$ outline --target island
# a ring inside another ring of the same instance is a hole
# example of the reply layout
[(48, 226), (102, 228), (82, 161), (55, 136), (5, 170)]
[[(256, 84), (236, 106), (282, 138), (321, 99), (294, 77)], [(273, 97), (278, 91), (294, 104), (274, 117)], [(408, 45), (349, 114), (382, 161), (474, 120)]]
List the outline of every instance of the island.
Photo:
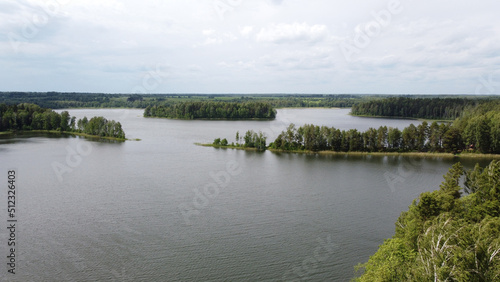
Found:
[(88, 137), (94, 137), (121, 141), (126, 140), (124, 132), (120, 123), (113, 120), (108, 120), (103, 117), (93, 117), (89, 120), (87, 116), (77, 121), (75, 117), (71, 117), (67, 111), (59, 113), (47, 108), (43, 108), (34, 104), (22, 103), (17, 105), (12, 105), (0, 104), (0, 134), (4, 135), (27, 131), (34, 132), (61, 133), (66, 133)]
[(239, 132), (236, 133), (236, 142), (229, 144), (226, 138), (222, 139), (218, 138), (214, 140), (211, 144), (196, 143), (194, 144), (207, 147), (224, 148), (238, 149), (245, 150), (251, 150), (264, 151), (267, 149), (266, 144), (267, 138), (264, 133), (260, 132), (255, 132), (252, 130), (248, 130), (244, 136), (240, 136)]
[(144, 112), (144, 117), (161, 117), (175, 119), (222, 119), (226, 120), (247, 119), (255, 119), (270, 120), (274, 119), (276, 115), (276, 111), (269, 103), (253, 102), (218, 102), (206, 101), (202, 102), (198, 101), (190, 101), (188, 102), (182, 102), (167, 106), (156, 105), (147, 107)]

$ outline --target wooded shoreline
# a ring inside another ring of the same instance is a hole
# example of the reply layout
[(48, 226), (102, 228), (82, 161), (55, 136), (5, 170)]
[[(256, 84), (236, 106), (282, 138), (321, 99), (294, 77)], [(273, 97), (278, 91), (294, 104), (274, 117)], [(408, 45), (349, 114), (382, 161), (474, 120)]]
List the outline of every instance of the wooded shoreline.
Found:
[[(432, 157), (449, 158), (474, 159), (500, 159), (500, 154), (492, 154), (470, 153), (462, 153), (456, 154), (441, 152), (359, 152), (353, 151), (349, 152), (327, 151), (295, 150), (284, 150), (269, 148), (266, 149), (269, 151), (275, 153), (291, 153), (306, 154), (329, 155), (340, 155), (363, 156), (402, 156), (413, 157), (428, 158)], [(216, 145), (209, 143), (193, 143), (198, 146), (211, 147), (221, 149), (230, 149), (252, 151), (263, 151), (256, 148), (252, 147), (237, 146), (231, 145), (224, 146), (222, 145)]]
[(37, 133), (45, 133), (57, 135), (62, 135), (64, 134), (85, 137), (85, 138), (98, 139), (102, 139), (116, 141), (124, 142), (125, 141), (139, 141), (142, 139), (135, 139), (121, 138), (105, 136), (92, 135), (84, 133), (78, 132), (69, 131), (47, 130), (16, 130), (14, 131), (6, 131), (0, 132), (0, 135), (14, 135), (18, 133), (22, 134)]

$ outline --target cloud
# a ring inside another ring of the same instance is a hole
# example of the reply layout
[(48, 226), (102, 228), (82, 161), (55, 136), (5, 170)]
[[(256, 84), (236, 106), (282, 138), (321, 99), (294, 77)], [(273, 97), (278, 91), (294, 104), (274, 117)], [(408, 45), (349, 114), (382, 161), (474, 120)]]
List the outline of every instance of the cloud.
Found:
[(203, 30), (202, 32), (205, 37), (205, 41), (200, 45), (206, 45), (221, 44), (234, 41), (238, 39), (239, 38), (232, 33), (230, 32), (219, 33), (212, 29), (208, 30)]
[(253, 31), (253, 26), (244, 26), (239, 28), (239, 31), (242, 36), (246, 37), (252, 33)]
[(282, 4), (284, 0), (271, 0), (272, 3), (276, 5), (281, 5)]
[[(356, 26), (363, 31), (373, 19), (373, 13), (386, 8), (387, 3), (367, 0), (347, 1), (314, 0), (305, 4), (298, 0), (220, 1), (231, 4), (221, 21), (212, 1), (196, 0), (174, 1), (152, 0), (140, 2), (132, 0), (4, 0), (0, 4), (0, 91), (74, 91), (127, 92), (136, 84), (141, 82), (142, 76), (159, 62), (170, 65), (169, 78), (157, 91), (214, 93), (221, 92), (282, 92), (329, 93), (333, 91), (348, 93), (401, 93), (425, 91), (431, 93), (474, 93), (478, 78), (499, 70), (500, 61), (500, 20), (497, 14), (500, 4), (497, 0), (486, 0), (471, 4), (448, 0), (437, 1), (430, 10), (427, 3), (420, 1), (406, 1), (402, 12), (392, 17), (391, 21), (378, 35), (369, 37), (370, 43), (346, 61), (339, 47), (340, 39), (352, 39), (356, 34)], [(38, 31), (31, 35), (25, 32), (28, 25), (34, 25)], [(63, 3), (50, 9), (46, 3)], [(48, 15), (48, 22), (44, 22), (44, 15)]]
[(332, 69), (335, 65), (335, 61), (332, 50), (331, 48), (313, 47), (306, 50), (295, 49), (295, 50), (277, 51), (271, 54), (267, 54), (251, 60), (241, 60), (230, 63), (224, 61), (219, 63), (218, 65), (223, 67), (237, 69), (248, 69), (261, 70), (265, 69), (271, 71), (302, 71), (319, 70)]
[(203, 30), (202, 33), (204, 36), (210, 36), (214, 34), (215, 32), (215, 30), (213, 29), (209, 29), (207, 30)]
[(274, 24), (266, 28), (262, 28), (256, 36), (257, 42), (263, 42), (280, 44), (293, 43), (297, 43), (301, 42), (310, 43), (321, 41), (327, 38), (328, 34), (328, 28), (324, 25), (309, 25), (306, 23), (298, 23), (288, 24), (282, 23), (280, 24)]

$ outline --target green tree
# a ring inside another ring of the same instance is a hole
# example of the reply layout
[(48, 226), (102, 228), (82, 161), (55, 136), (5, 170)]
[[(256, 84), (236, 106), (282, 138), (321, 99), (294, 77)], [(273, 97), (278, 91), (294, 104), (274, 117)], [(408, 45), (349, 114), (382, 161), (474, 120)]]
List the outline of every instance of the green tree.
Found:
[(458, 153), (460, 151), (464, 148), (464, 144), (462, 140), (462, 136), (460, 130), (457, 128), (452, 126), (446, 132), (443, 137), (443, 146), (446, 152)]
[(70, 124), (71, 118), (68, 112), (69, 111), (63, 111), (61, 114), (60, 123), (60, 127), (61, 131), (69, 131), (70, 129)]
[(421, 123), (423, 124), (418, 125), (417, 129), (416, 144), (416, 148), (420, 151), (424, 150), (426, 146), (426, 140), (428, 139), (429, 135), (429, 126), (427, 122), (425, 121)]
[(417, 149), (417, 144), (418, 132), (417, 127), (413, 124), (409, 124), (411, 125), (403, 129), (402, 134), (402, 143), (404, 150), (408, 151), (412, 151), (416, 149)]
[(394, 128), (390, 127), (388, 130), (388, 145), (390, 149), (395, 150), (399, 150), (401, 147), (402, 138), (402, 134), (400, 130), (398, 128)]
[(377, 131), (377, 147), (378, 151), (382, 151), (386, 148), (388, 140), (388, 130), (387, 126), (380, 126), (378, 130)]
[(366, 264), (357, 266), (357, 270), (364, 268), (364, 275), (356, 280), (362, 282), (383, 281), (408, 281), (409, 275), (405, 270), (410, 268), (415, 259), (416, 255), (415, 251), (408, 248), (404, 240), (397, 238), (388, 239), (381, 245), (376, 253), (372, 256)]
[(491, 131), (488, 118), (484, 115), (479, 115), (481, 116), (476, 116), (470, 119), (469, 120), (464, 130), (464, 134), (465, 140), (469, 145), (473, 145), (476, 149), (483, 153), (487, 153), (490, 151), (491, 143), (490, 137)]
[(429, 146), (431, 151), (436, 152), (441, 150), (441, 145), (442, 137), (440, 133), (439, 126), (439, 124), (435, 121), (434, 121), (429, 128)]
[(225, 138), (221, 140), (220, 143), (221, 146), (228, 146), (228, 140)]
[(491, 150), (493, 153), (500, 154), (500, 112), (492, 112), (492, 116), (490, 122), (491, 129), (490, 130)]
[(244, 138), (244, 146), (247, 147), (255, 147), (255, 144), (253, 142), (253, 135), (256, 133), (252, 130), (250, 130), (246, 132)]
[[(460, 163), (453, 165), (445, 176), (439, 190), (422, 193), (398, 219), (396, 223), (396, 231), (394, 236), (383, 243), (375, 254), (371, 256), (368, 262), (356, 268), (364, 268), (364, 274), (355, 280), (360, 281), (498, 281), (500, 274), (500, 195), (500, 161), (492, 161), (487, 167), (482, 168), (478, 165), (472, 170), (465, 172)], [(464, 196), (460, 195), (461, 176), (466, 175), (465, 187), (469, 194)]]

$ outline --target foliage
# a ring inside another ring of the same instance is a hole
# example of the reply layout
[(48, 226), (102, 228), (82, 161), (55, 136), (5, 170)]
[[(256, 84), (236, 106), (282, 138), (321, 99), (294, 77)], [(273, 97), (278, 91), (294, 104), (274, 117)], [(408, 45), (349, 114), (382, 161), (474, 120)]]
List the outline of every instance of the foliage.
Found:
[(357, 115), (395, 117), (414, 118), (437, 119), (445, 119), (452, 120), (458, 118), (466, 110), (474, 107), (481, 103), (490, 101), (489, 100), (479, 101), (477, 99), (463, 98), (419, 98), (397, 97), (393, 97), (389, 98), (363, 102), (356, 104), (352, 107), (352, 114)]
[(356, 103), (378, 97), (380, 95), (347, 95), (343, 94), (333, 95), (316, 95), (310, 94), (306, 95), (292, 94), (209, 94), (118, 94), (88, 93), (40, 92), (0, 92), (0, 103), (4, 103), (12, 105), (26, 102), (36, 104), (42, 107), (55, 109), (70, 108), (140, 108), (144, 109), (149, 106), (171, 106), (178, 103), (187, 102), (204, 102), (208, 101), (225, 102), (235, 102), (240, 103), (253, 102), (266, 103), (276, 108), (295, 107), (351, 107)]
[[(401, 152), (442, 152), (457, 153), (466, 151), (471, 152), (500, 154), (500, 103), (491, 101), (485, 102), (473, 109), (468, 110), (462, 113), (463, 117), (457, 119), (451, 124), (434, 122), (430, 125), (425, 121), (417, 126), (411, 124), (401, 131), (396, 128), (379, 127), (378, 129), (370, 128), (364, 132), (359, 132), (354, 129), (342, 131), (333, 127), (307, 125), (297, 128), (292, 124), (271, 143), (271, 148), (288, 151), (293, 150), (305, 150), (314, 151), (327, 150), (349, 152), (347, 151), (380, 152), (392, 151)], [(436, 99), (426, 99), (430, 101), (441, 101)]]
[[(295, 150), (324, 151), (328, 150), (340, 152), (352, 152), (356, 151), (369, 152), (375, 152), (394, 151), (401, 152), (420, 151), (424, 152), (429, 151), (444, 151), (444, 143), (438, 143), (433, 145), (429, 142), (431, 135), (427, 121), (418, 126), (412, 124), (401, 131), (396, 128), (389, 128), (382, 126), (377, 129), (371, 128), (364, 132), (360, 132), (356, 129), (346, 130), (342, 130), (332, 127), (307, 125), (297, 128), (294, 124), (290, 124), (286, 130), (280, 133), (274, 142), (270, 144), (271, 148), (280, 150), (291, 151)], [(439, 127), (436, 122), (432, 127)]]
[[(254, 148), (260, 151), (263, 151), (267, 149), (266, 144), (267, 138), (264, 133), (260, 132), (257, 133), (252, 130), (248, 130), (244, 136), (240, 137), (239, 132), (237, 132), (236, 137), (236, 148), (241, 146), (245, 148)], [(229, 146), (229, 141), (225, 138), (221, 140), (221, 138), (218, 138), (213, 141), (212, 145), (217, 146), (223, 146), (221, 147)], [(243, 144), (239, 144), (241, 137), (244, 142)], [(234, 141), (230, 146), (235, 146)]]
[(125, 134), (122, 129), (120, 122), (116, 122), (113, 120), (108, 120), (103, 117), (93, 117), (88, 122), (86, 117), (82, 118), (84, 119), (78, 121), (78, 131), (87, 134), (102, 137), (112, 137), (121, 139), (125, 139)]
[[(396, 223), (396, 233), (392, 238), (385, 241), (374, 255), (364, 264), (357, 267), (364, 270), (364, 274), (355, 280), (360, 281), (499, 281), (500, 274), (500, 161), (492, 161), (485, 169), (478, 166), (466, 172), (460, 164), (455, 164), (445, 176), (439, 190), (431, 192), (422, 193), (418, 199), (412, 203), (408, 211), (402, 213)], [(470, 193), (464, 196), (459, 195), (461, 188)], [(465, 187), (460, 187), (461, 178), (465, 178)]]
[(248, 130), (245, 134), (243, 138), (244, 142), (244, 147), (251, 148), (255, 148), (259, 150), (266, 150), (266, 143), (267, 137), (261, 132), (257, 133), (252, 130)]
[(276, 111), (273, 107), (266, 103), (248, 102), (243, 103), (229, 102), (215, 102), (209, 101), (207, 102), (185, 102), (176, 104), (169, 106), (149, 106), (145, 109), (144, 114), (145, 117), (161, 117), (181, 119), (274, 119), (276, 115)]
[(89, 120), (85, 117), (77, 121), (74, 116), (72, 118), (66, 110), (60, 114), (52, 110), (44, 108), (33, 104), (24, 103), (17, 105), (12, 105), (0, 104), (0, 131), (17, 130), (55, 130), (63, 132), (79, 132), (91, 135), (105, 137), (112, 137), (121, 139), (125, 139), (125, 134), (120, 123), (113, 120), (110, 121), (102, 117), (94, 117)]

